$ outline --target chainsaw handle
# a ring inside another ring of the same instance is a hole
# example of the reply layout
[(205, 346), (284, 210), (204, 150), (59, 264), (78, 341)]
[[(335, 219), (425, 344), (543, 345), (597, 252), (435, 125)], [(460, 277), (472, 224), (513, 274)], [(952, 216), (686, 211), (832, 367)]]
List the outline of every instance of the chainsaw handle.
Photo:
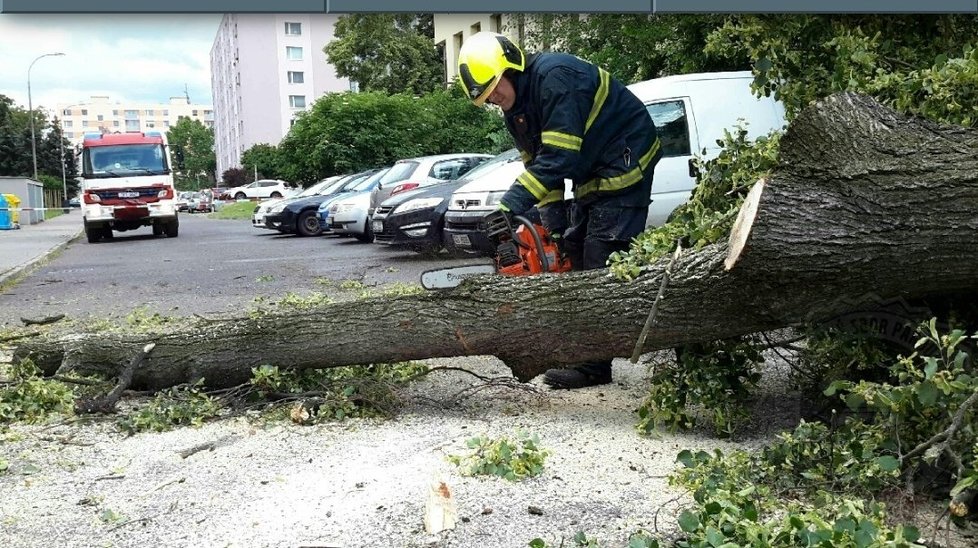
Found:
[(538, 255), (540, 259), (542, 270), (545, 273), (550, 271), (548, 258), (547, 258), (543, 242), (534, 225), (530, 220), (523, 216), (519, 215), (514, 215), (513, 219), (521, 224), (530, 232), (535, 244), (537, 248)]

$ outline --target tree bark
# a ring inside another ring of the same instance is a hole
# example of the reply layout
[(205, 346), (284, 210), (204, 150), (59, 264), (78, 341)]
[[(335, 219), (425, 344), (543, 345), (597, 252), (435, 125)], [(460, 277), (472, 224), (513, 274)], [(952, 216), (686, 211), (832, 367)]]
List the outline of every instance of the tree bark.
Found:
[[(643, 350), (648, 351), (829, 319), (859, 306), (868, 299), (908, 298), (978, 290), (978, 261), (973, 250), (978, 223), (978, 131), (900, 116), (866, 97), (839, 93), (806, 110), (792, 123), (782, 141), (779, 169), (752, 189), (728, 242), (684, 253), (676, 263)], [(452, 290), (393, 298), (375, 298), (286, 313), (231, 320), (159, 335), (130, 334), (58, 335), (21, 342), (14, 355), (31, 355), (47, 373), (64, 367), (116, 375), (136, 349), (152, 342), (157, 346), (135, 374), (133, 385), (156, 389), (204, 377), (210, 386), (229, 386), (247, 381), (252, 367), (268, 364), (302, 369), (468, 355), (495, 355), (504, 361), (518, 378), (528, 380), (549, 368), (630, 355), (654, 300), (669, 257), (665, 256), (633, 282), (621, 282), (600, 271), (517, 278), (482, 276)]]

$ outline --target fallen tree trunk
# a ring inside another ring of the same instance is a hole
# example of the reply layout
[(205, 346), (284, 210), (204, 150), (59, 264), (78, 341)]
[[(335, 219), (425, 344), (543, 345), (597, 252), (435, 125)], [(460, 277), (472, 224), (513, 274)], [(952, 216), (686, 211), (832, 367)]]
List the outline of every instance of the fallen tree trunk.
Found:
[[(827, 319), (856, 307), (868, 297), (905, 298), (978, 289), (978, 260), (973, 252), (978, 223), (978, 131), (905, 118), (864, 97), (840, 93), (803, 112), (782, 139), (781, 164), (775, 174), (752, 189), (728, 243), (686, 253), (674, 264), (670, 282), (643, 350), (649, 351), (697, 341), (706, 341)], [(132, 384), (156, 389), (204, 377), (210, 386), (227, 386), (247, 381), (251, 368), (262, 364), (311, 368), (469, 355), (496, 355), (524, 381), (556, 366), (629, 355), (656, 295), (668, 257), (664, 257), (634, 282), (620, 282), (601, 271), (521, 278), (483, 277), (448, 291), (393, 298), (375, 298), (250, 319), (236, 319), (162, 335), (109, 334), (54, 336), (23, 342), (14, 355), (31, 355), (46, 372), (69, 368), (115, 374), (147, 343), (156, 347), (136, 373)]]

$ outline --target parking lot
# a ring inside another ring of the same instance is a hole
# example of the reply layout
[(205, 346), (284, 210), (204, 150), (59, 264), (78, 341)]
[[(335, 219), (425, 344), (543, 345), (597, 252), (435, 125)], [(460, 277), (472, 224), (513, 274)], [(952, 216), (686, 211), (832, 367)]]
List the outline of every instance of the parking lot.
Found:
[(147, 228), (117, 234), (112, 241), (90, 244), (81, 239), (72, 242), (62, 253), (0, 296), (0, 324), (18, 324), (21, 317), (40, 317), (63, 313), (71, 317), (124, 315), (139, 307), (166, 315), (229, 314), (246, 311), (258, 298), (279, 299), (287, 293), (334, 292), (344, 288), (384, 286), (397, 283), (417, 284), (422, 271), (467, 262), (483, 262), (487, 259), (453, 259), (445, 255), (432, 257), (334, 236), (303, 238), (251, 227), (250, 221), (213, 220), (204, 215), (182, 215), (179, 238), (155, 238)]

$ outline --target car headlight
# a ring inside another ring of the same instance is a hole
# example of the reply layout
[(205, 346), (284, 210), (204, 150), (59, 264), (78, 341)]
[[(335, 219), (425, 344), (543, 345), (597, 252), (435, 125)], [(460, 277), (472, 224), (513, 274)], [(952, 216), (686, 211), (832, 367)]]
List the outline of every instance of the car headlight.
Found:
[(415, 210), (436, 207), (444, 201), (444, 198), (418, 198), (409, 200), (398, 206), (391, 213), (403, 213)]
[(276, 205), (267, 206), (266, 213), (266, 214), (273, 213), (277, 213), (283, 211), (287, 204), (274, 204)]
[(489, 193), (486, 199), (485, 205), (490, 206), (498, 205), (501, 199), (505, 194), (506, 191), (497, 191)]

